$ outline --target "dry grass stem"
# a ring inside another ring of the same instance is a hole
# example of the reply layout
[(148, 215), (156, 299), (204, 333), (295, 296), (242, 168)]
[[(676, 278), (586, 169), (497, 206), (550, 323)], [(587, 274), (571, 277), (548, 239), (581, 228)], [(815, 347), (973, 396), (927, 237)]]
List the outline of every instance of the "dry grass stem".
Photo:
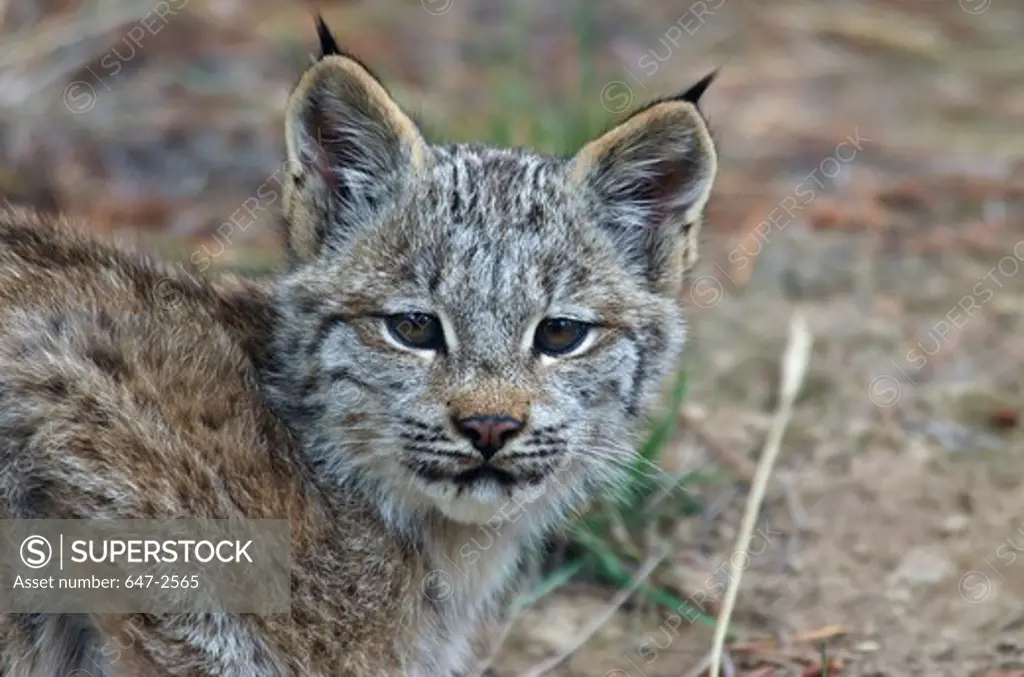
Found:
[(520, 677), (540, 677), (559, 665), (589, 641), (623, 604), (630, 598), (637, 588), (648, 579), (655, 569), (668, 554), (667, 550), (662, 550), (648, 557), (626, 587), (618, 591), (594, 621), (584, 629), (568, 647), (557, 655), (538, 664), (520, 675)]
[[(783, 358), (779, 405), (757, 467), (734, 552), (747, 552), (774, 464), (780, 450), (783, 436), (792, 414), (793, 404), (804, 380), (810, 355), (812, 340), (805, 317), (799, 309), (794, 312), (790, 324), (789, 340)], [(742, 573), (734, 558), (730, 556), (730, 581), (715, 631), (712, 653), (710, 677), (719, 677), (722, 661), (725, 638), (731, 615), (735, 605)]]

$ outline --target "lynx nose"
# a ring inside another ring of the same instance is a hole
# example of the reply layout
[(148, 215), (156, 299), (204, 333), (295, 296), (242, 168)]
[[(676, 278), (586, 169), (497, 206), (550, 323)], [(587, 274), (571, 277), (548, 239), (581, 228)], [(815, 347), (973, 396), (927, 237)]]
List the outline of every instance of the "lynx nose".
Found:
[(474, 416), (453, 421), (456, 428), (466, 437), (470, 440), (474, 447), (486, 460), (490, 460), (507, 442), (523, 429), (524, 422), (508, 416)]

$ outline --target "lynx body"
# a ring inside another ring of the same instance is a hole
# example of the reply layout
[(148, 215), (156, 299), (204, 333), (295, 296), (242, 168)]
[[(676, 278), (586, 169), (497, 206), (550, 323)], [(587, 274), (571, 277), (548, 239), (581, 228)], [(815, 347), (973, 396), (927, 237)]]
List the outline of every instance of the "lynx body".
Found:
[(5, 677), (66, 675), (77, 669), (112, 676), (457, 676), (471, 666), (473, 637), (498, 619), (524, 562), (569, 515), (620, 482), (648, 414), (677, 363), (685, 339), (679, 287), (694, 259), (701, 217), (716, 171), (715, 149), (697, 102), (710, 77), (677, 98), (653, 102), (567, 159), (475, 145), (431, 146), (366, 67), (340, 51), (321, 22), (322, 54), (291, 93), (286, 122), (288, 164), (284, 201), (290, 268), (268, 288), (241, 281), (215, 283), (79, 233), (65, 225), (11, 210), (0, 214), (0, 497), (0, 518), (286, 518), (292, 520), (294, 561), (291, 616), (200, 615), (111, 617), (26, 615), (0, 617), (0, 667)]

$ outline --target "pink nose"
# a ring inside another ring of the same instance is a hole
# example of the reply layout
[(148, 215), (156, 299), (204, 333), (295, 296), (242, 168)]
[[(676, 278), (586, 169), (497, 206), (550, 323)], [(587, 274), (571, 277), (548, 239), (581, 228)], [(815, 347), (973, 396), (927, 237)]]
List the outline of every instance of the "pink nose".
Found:
[(523, 429), (524, 422), (508, 416), (474, 416), (453, 421), (455, 426), (466, 438), (470, 440), (474, 447), (486, 460), (490, 460), (504, 445)]

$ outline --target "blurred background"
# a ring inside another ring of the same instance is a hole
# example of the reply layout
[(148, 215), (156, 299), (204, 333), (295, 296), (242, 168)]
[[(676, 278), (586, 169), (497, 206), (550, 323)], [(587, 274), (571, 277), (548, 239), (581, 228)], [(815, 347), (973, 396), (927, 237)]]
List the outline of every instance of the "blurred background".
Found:
[[(1024, 306), (1024, 5), (1008, 0), (562, 0), (387, 0), (308, 3), (275, 0), (0, 0), (0, 198), (53, 211), (135, 239), (204, 268), (271, 273), (281, 261), (273, 187), (283, 161), (282, 116), (287, 93), (316, 47), (311, 12), (318, 7), (344, 47), (367, 62), (436, 140), (484, 140), (566, 154), (646, 100), (682, 90), (716, 67), (722, 70), (702, 102), (720, 144), (720, 174), (708, 214), (702, 263), (687, 294), (694, 337), (676, 404), (652, 433), (631, 505), (598, 507), (553, 556), (507, 628), (495, 628), (494, 675), (519, 675), (555, 655), (564, 658), (551, 674), (655, 677), (697, 675), (733, 563), (744, 574), (728, 653), (736, 675), (1024, 675), (1024, 436), (1021, 432)], [(808, 314), (815, 346), (754, 540), (744, 553), (732, 550), (747, 488), (774, 411), (789, 315), (798, 307)], [(602, 622), (594, 623), (654, 551), (668, 553), (642, 586)]]

